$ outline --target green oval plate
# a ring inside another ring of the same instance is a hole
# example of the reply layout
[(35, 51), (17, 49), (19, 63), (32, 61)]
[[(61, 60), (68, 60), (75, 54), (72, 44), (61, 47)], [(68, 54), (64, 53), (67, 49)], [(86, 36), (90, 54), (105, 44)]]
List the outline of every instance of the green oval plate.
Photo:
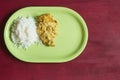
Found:
[[(41, 63), (55, 63), (66, 62), (71, 60), (75, 58), (81, 54), (85, 47), (88, 39), (88, 32), (86, 24), (82, 17), (79, 14), (72, 10), (68, 8), (62, 7), (26, 7), (17, 11), (10, 17), (5, 26), (4, 33), (4, 37), (5, 43), (8, 49), (11, 53), (12, 55), (21, 60), (26, 62)], [(48, 46), (34, 44), (32, 45), (26, 50), (22, 48), (15, 48), (13, 42), (11, 41), (10, 34), (10, 29), (12, 24), (15, 19), (22, 16), (23, 17), (34, 16), (32, 17), (38, 16), (45, 13), (49, 13), (53, 15), (58, 22), (59, 26), (58, 35), (55, 40), (56, 47), (46, 47)]]

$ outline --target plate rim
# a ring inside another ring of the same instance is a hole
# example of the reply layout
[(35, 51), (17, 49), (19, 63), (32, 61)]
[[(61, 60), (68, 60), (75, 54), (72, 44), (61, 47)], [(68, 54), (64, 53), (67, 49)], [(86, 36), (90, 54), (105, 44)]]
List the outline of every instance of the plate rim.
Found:
[[(36, 63), (61, 63), (70, 61), (74, 59), (80, 55), (83, 51), (87, 45), (88, 39), (88, 32), (87, 23), (86, 25), (85, 21), (81, 15), (79, 14), (74, 10), (70, 8), (66, 7), (56, 6), (58, 7), (54, 6), (27, 6), (29, 7), (24, 7), (17, 10), (13, 13), (11, 14), (6, 23), (4, 27), (4, 32), (3, 37), (4, 35), (4, 41), (7, 48), (12, 55), (16, 58), (20, 60), (25, 62)], [(77, 50), (77, 51), (74, 55), (70, 57), (66, 60), (67, 59), (63, 60), (50, 62), (49, 61), (43, 62), (39, 62), (41, 61), (36, 62), (32, 61), (34, 62), (27, 60), (29, 61), (21, 59), (14, 55), (14, 53), (12, 53), (12, 52), (7, 44), (7, 41), (5, 37), (6, 37), (6, 26), (9, 21), (12, 17), (13, 15), (14, 17), (14, 13), (15, 15), (18, 11), (28, 8), (41, 8), (39, 7), (46, 8), (60, 8), (68, 10), (73, 13), (80, 18), (78, 19), (81, 19), (81, 22), (84, 27), (84, 34), (85, 32), (84, 40), (82, 44), (83, 44), (81, 48), (82, 49)]]

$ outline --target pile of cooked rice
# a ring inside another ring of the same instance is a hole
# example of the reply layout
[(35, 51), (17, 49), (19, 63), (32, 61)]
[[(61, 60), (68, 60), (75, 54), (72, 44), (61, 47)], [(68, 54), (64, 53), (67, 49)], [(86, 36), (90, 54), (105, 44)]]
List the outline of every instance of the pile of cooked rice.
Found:
[(26, 18), (27, 17), (20, 17), (22, 18), (17, 18), (14, 22), (11, 29), (11, 36), (12, 40), (15, 44), (17, 47), (22, 47), (27, 48), (31, 45), (36, 42), (39, 42), (39, 40), (38, 36), (36, 32), (36, 24), (34, 18), (30, 17)]

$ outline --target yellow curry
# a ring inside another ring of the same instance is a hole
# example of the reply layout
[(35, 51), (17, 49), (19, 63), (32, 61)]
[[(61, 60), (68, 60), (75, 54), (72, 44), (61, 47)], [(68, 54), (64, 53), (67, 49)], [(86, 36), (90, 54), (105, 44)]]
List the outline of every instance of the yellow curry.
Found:
[(54, 19), (52, 15), (48, 13), (49, 14), (44, 14), (39, 16), (38, 19), (38, 23), (37, 32), (39, 36), (39, 37), (44, 45), (49, 46), (55, 46), (55, 42), (54, 42), (56, 35), (57, 37), (57, 32), (58, 24), (56, 20)]

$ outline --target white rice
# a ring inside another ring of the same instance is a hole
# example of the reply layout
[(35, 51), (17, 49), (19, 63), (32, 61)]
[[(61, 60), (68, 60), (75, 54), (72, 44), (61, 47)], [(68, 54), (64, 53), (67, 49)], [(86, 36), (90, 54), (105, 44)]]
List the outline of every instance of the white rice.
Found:
[(16, 19), (13, 24), (12, 26), (11, 33), (11, 38), (15, 45), (18, 47), (28, 48), (30, 46), (34, 43), (39, 41), (39, 38), (36, 31), (36, 24), (34, 18), (30, 17), (26, 18), (27, 17), (22, 17), (17, 19)]

